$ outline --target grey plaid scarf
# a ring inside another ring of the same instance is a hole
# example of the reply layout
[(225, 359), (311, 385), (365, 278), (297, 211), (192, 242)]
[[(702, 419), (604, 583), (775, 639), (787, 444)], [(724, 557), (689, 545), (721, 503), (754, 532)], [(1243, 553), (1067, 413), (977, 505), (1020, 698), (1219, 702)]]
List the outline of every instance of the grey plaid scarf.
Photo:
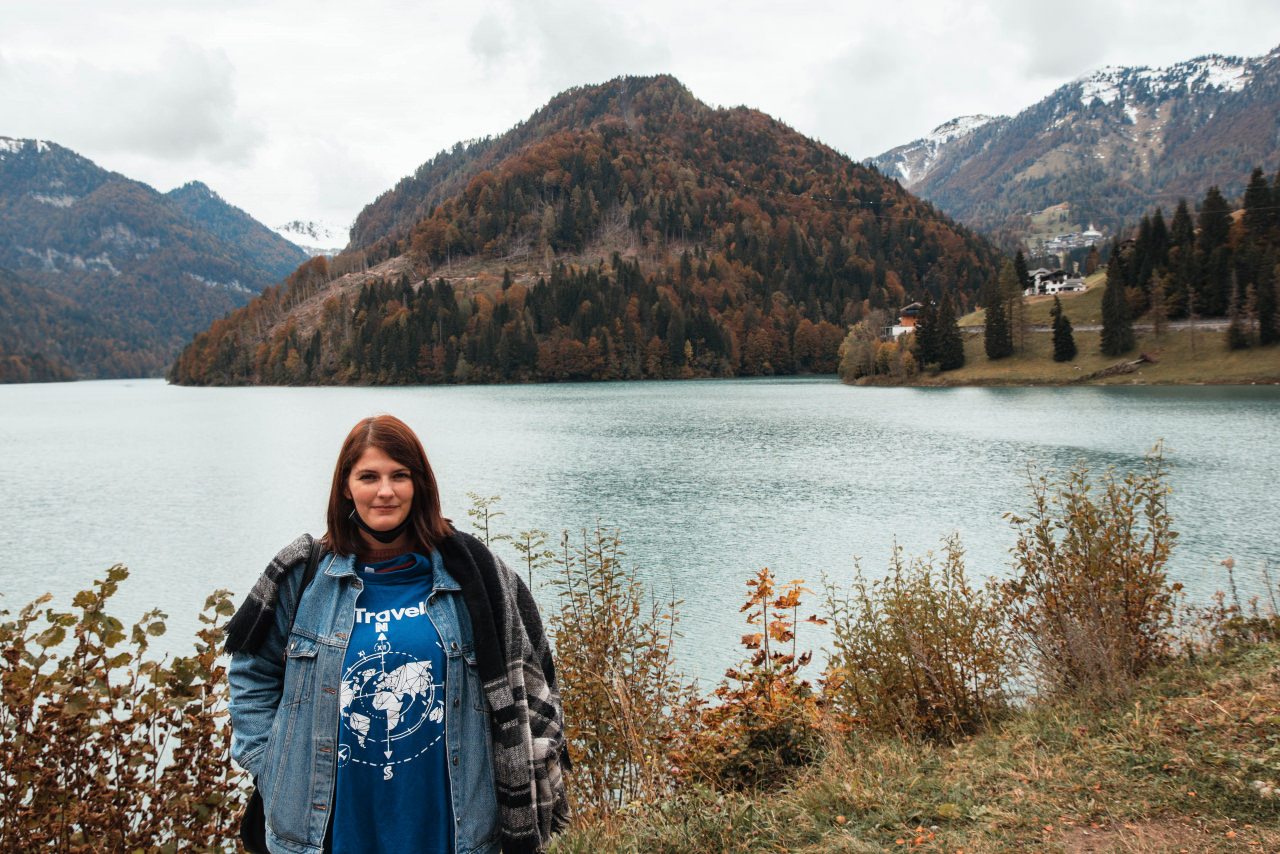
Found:
[[(569, 765), (561, 705), (551, 652), (535, 602), (523, 581), (473, 536), (456, 532), (438, 546), (447, 571), (458, 581), (472, 624), (478, 669), (491, 712), (494, 778), (499, 809), (503, 854), (529, 854), (543, 849), (553, 834), (566, 826), (570, 817), (562, 775)], [(286, 547), (271, 561), (227, 626), (226, 651), (235, 652), (256, 649), (275, 622), (275, 610), (281, 580), (286, 573), (305, 562), (312, 548), (320, 546), (305, 534)]]

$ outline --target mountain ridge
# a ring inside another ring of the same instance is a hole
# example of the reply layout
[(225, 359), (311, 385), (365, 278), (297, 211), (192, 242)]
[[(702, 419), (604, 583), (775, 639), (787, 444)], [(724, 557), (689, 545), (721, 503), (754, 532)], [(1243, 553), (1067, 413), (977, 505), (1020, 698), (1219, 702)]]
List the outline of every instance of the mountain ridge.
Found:
[(1000, 116), (930, 146), (928, 135), (865, 161), (963, 222), (1012, 243), (1029, 231), (1029, 214), (1068, 201), (1079, 228), (1092, 221), (1112, 233), (1158, 204), (1170, 210), (1180, 197), (1193, 198), (1207, 185), (1216, 184), (1230, 197), (1243, 192), (1243, 179), (1256, 165), (1280, 166), (1280, 52), (1280, 47), (1260, 57), (1244, 58), (1209, 54), (1163, 67), (1109, 65), (1064, 84), (1014, 116)]
[[(50, 336), (39, 351), (31, 341), (22, 345), (28, 358), (43, 353), (50, 359), (68, 358), (77, 377), (150, 376), (162, 371), (187, 337), (295, 269), (308, 256), (196, 181), (163, 195), (146, 184), (107, 170), (56, 142), (0, 137), (0, 265), (13, 273), (12, 294), (39, 287), (65, 301), (78, 318), (71, 328), (51, 322), (43, 327)], [(22, 339), (13, 302), (0, 312), (0, 331), (14, 343)], [(116, 342), (105, 349), (83, 348), (63, 334)]]

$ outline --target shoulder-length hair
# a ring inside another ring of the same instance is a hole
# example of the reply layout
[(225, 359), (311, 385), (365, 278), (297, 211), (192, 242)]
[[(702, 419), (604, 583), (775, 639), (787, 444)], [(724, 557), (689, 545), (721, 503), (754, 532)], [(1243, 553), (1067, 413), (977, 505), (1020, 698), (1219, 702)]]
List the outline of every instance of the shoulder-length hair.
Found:
[(327, 531), (321, 542), (329, 549), (343, 555), (358, 553), (361, 542), (356, 524), (350, 519), (356, 505), (346, 494), (347, 481), (355, 464), (368, 448), (376, 447), (410, 471), (414, 492), (410, 512), (411, 528), (416, 540), (415, 547), (424, 553), (433, 550), (439, 543), (452, 534), (451, 526), (442, 514), (437, 483), (421, 442), (411, 428), (401, 420), (391, 415), (381, 415), (363, 419), (354, 426), (343, 442), (333, 476), (327, 514)]

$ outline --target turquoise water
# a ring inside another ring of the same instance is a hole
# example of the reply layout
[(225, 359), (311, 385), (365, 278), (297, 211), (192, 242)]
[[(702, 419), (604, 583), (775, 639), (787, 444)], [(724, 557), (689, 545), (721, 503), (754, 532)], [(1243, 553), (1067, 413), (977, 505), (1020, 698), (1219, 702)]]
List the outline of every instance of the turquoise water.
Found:
[(0, 571), (4, 607), (12, 609), (49, 590), (64, 604), (117, 561), (133, 569), (114, 611), (129, 621), (156, 605), (170, 613), (169, 648), (185, 651), (204, 598), (217, 587), (243, 594), (276, 549), (304, 530), (320, 533), (336, 449), (353, 422), (369, 414), (388, 411), (408, 421), (422, 436), (441, 485), (446, 514), (468, 529), (466, 492), (502, 496), (497, 528), (512, 533), (534, 527), (556, 533), (600, 524), (620, 530), (627, 562), (658, 596), (684, 600), (678, 655), (686, 670), (714, 678), (736, 657), (746, 579), (765, 565), (783, 579), (848, 579), (856, 556), (867, 573), (883, 572), (896, 541), (910, 555), (937, 548), (943, 535), (959, 532), (975, 575), (1004, 575), (1015, 536), (1004, 514), (1025, 508), (1027, 463), (1062, 469), (1085, 459), (1094, 469), (1135, 467), (1159, 440), (1165, 441), (1179, 539), (1171, 571), (1201, 600), (1227, 584), (1218, 560), (1234, 555), (1242, 593), (1261, 592), (1258, 567), (1269, 560), (1280, 582), (1280, 389), (1275, 387), (928, 389), (846, 387), (828, 378), (467, 387), (202, 389), (171, 387), (159, 380), (0, 387), (0, 542), (10, 559)]

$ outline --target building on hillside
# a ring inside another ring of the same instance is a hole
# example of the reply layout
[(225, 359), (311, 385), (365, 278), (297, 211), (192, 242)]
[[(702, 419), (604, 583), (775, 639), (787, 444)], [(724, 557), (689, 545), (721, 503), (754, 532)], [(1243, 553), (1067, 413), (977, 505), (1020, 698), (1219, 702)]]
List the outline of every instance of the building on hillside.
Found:
[(1036, 246), (1028, 246), (1035, 254), (1046, 254), (1061, 255), (1076, 249), (1091, 247), (1101, 242), (1103, 238), (1102, 233), (1096, 230), (1091, 223), (1088, 229), (1082, 232), (1056, 235), (1043, 240)]
[(919, 312), (924, 308), (920, 302), (914, 302), (900, 310), (897, 325), (885, 327), (882, 336), (885, 340), (895, 341), (902, 335), (910, 332), (914, 329)]
[(1024, 290), (1024, 296), (1051, 295), (1066, 292), (1085, 291), (1085, 286), (1083, 279), (1070, 277), (1064, 269), (1050, 270), (1043, 268), (1038, 268), (1028, 272), (1032, 284)]

